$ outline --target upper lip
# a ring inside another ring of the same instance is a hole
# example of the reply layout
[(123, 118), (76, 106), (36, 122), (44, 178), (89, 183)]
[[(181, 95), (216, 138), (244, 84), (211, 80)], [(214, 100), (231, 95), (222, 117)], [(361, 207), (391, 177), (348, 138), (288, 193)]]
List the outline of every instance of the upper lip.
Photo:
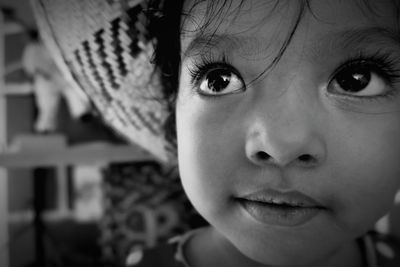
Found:
[(266, 203), (267, 204), (288, 205), (297, 207), (310, 208), (323, 208), (323, 205), (316, 200), (311, 197), (304, 194), (298, 191), (294, 191), (282, 192), (272, 189), (265, 189), (258, 191), (245, 195), (238, 197), (239, 200), (258, 202)]

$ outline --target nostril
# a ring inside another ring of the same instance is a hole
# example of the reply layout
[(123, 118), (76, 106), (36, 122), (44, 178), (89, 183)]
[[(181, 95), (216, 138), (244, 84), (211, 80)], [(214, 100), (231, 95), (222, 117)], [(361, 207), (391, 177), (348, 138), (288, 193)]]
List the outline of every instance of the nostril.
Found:
[(300, 161), (306, 163), (311, 163), (315, 161), (315, 158), (312, 156), (308, 154), (305, 154), (298, 157), (299, 162)]
[(267, 153), (263, 151), (260, 151), (256, 153), (256, 158), (263, 161), (268, 160), (270, 159), (270, 155)]

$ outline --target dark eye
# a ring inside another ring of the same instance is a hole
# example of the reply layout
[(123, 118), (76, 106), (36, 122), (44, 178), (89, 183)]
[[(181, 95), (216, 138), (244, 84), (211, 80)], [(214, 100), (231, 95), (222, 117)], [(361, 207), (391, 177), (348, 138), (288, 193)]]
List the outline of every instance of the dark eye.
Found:
[(207, 72), (201, 80), (200, 78), (199, 86), (199, 90), (201, 94), (208, 95), (221, 95), (233, 93), (237, 92), (243, 89), (244, 85), (242, 79), (231, 70), (229, 69), (214, 69)]
[(336, 73), (334, 77), (331, 81), (328, 87), (328, 91), (331, 93), (338, 94), (354, 96), (375, 96), (384, 95), (389, 89), (387, 83), (381, 76), (374, 72), (372, 67), (371, 67), (366, 64), (359, 63), (357, 64), (352, 64), (343, 68)]

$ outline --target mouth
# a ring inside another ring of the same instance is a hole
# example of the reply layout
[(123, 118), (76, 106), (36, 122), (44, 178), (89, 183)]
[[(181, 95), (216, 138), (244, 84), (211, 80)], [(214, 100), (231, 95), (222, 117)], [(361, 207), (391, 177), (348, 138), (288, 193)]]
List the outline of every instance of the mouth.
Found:
[(301, 225), (309, 221), (322, 212), (326, 211), (326, 208), (317, 201), (312, 198), (297, 191), (283, 192), (285, 193), (269, 189), (247, 195), (235, 198), (245, 212), (251, 216), (255, 220), (264, 224), (290, 227)]

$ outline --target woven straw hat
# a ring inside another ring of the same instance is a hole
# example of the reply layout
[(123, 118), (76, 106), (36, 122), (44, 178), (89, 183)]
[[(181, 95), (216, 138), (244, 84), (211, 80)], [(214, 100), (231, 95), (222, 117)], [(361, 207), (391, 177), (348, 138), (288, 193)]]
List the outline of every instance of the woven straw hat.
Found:
[(154, 67), (150, 61), (153, 51), (146, 27), (146, 18), (143, 11), (146, 7), (145, 1), (139, 0), (32, 0), (31, 2), (42, 38), (64, 74), (78, 90), (82, 90), (91, 100), (106, 123), (131, 142), (138, 144), (163, 161), (170, 163), (175, 161), (174, 145), (167, 142), (164, 137), (163, 123), (167, 116), (166, 108), (161, 101), (161, 85), (159, 77), (153, 73)]

